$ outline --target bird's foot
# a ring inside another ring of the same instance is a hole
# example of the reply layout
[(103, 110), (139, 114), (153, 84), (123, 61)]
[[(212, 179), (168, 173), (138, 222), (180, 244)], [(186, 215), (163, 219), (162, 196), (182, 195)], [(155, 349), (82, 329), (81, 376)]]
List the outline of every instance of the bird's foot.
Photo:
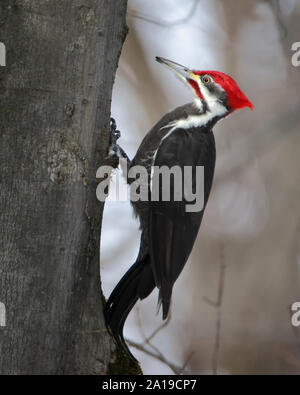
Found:
[(119, 130), (117, 130), (117, 127), (116, 122), (114, 118), (110, 118), (110, 144), (108, 150), (108, 154), (107, 159), (109, 159), (109, 162), (112, 162), (113, 167), (118, 167), (119, 163), (120, 153), (120, 148), (118, 144), (117, 145), (117, 140), (119, 139), (121, 134)]
[(112, 146), (117, 145), (116, 143), (118, 139), (119, 139), (121, 134), (119, 130), (117, 130), (117, 127), (116, 122), (114, 118), (110, 118), (110, 145)]
[(130, 160), (124, 150), (117, 144), (117, 140), (120, 138), (121, 134), (119, 130), (117, 130), (117, 126), (115, 121), (113, 117), (110, 120), (110, 144), (108, 152), (108, 158), (116, 163), (116, 167), (118, 166), (120, 158), (121, 159), (126, 160), (130, 164)]

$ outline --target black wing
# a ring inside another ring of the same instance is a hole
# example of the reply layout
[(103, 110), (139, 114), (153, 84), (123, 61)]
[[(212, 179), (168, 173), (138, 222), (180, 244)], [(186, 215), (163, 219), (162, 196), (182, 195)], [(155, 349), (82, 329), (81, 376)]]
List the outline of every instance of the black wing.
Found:
[(204, 206), (202, 210), (197, 212), (186, 212), (186, 204), (192, 204), (192, 202), (174, 200), (174, 180), (171, 180), (171, 201), (162, 201), (162, 190), (160, 184), (159, 191), (159, 201), (151, 201), (149, 234), (151, 263), (156, 284), (160, 291), (159, 299), (163, 306), (163, 319), (167, 317), (174, 283), (182, 270), (192, 250), (202, 220), (204, 209), (208, 199), (213, 179), (215, 163), (215, 145), (213, 133), (209, 130), (197, 129), (176, 129), (161, 144), (155, 158), (154, 166), (180, 166), (183, 170), (183, 166), (192, 166), (193, 172), (193, 188), (195, 192), (195, 172), (196, 166), (204, 166)]

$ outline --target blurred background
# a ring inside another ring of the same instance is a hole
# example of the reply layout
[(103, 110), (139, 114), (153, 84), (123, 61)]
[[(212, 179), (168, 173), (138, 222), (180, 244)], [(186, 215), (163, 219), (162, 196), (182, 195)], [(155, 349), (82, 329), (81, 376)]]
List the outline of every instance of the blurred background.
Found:
[[(300, 69), (292, 65), (292, 43), (300, 40), (300, 0), (246, 0), (240, 1), (226, 0), (129, 0), (127, 22), (130, 30), (123, 48), (113, 93), (112, 113), (122, 134), (119, 143), (132, 158), (143, 137), (164, 113), (193, 99), (190, 92), (169, 71), (153, 60), (157, 54), (195, 69), (219, 70), (231, 75), (254, 104), (254, 112), (244, 108), (214, 127), (217, 149), (217, 160), (214, 184), (201, 228), (190, 259), (174, 287), (170, 321), (149, 340), (144, 342), (162, 323), (160, 314), (156, 316), (157, 292), (138, 304), (128, 318), (125, 328), (125, 337), (143, 346), (144, 352), (131, 347), (145, 374), (170, 374), (182, 371), (194, 374), (300, 374), (300, 327), (296, 328), (291, 325), (291, 304), (300, 300)], [(139, 245), (138, 225), (128, 202), (107, 202), (105, 206), (101, 245), (101, 264), (102, 286), (106, 297), (135, 260)]]

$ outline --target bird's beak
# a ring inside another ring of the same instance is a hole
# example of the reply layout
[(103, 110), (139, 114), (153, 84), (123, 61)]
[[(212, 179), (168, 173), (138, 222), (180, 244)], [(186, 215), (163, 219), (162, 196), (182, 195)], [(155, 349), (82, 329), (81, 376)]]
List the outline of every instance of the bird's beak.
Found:
[(161, 57), (156, 57), (156, 61), (164, 65), (172, 71), (182, 80), (186, 83), (187, 83), (189, 79), (194, 79), (194, 75), (193, 71), (188, 68), (177, 63), (166, 59)]

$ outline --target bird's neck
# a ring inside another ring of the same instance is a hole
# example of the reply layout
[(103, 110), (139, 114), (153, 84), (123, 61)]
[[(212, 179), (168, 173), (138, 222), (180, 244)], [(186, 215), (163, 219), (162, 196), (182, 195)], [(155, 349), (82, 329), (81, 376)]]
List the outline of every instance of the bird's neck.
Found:
[(193, 105), (196, 110), (200, 116), (210, 114), (211, 119), (212, 118), (216, 117), (221, 118), (226, 116), (229, 112), (228, 108), (218, 100), (206, 100), (198, 98), (196, 98), (193, 103)]
[(208, 101), (196, 98), (190, 106), (189, 113), (187, 117), (183, 119), (177, 120), (176, 126), (184, 129), (197, 128), (203, 128), (210, 127), (214, 126), (217, 121), (226, 116), (229, 112), (227, 108), (217, 101)]

